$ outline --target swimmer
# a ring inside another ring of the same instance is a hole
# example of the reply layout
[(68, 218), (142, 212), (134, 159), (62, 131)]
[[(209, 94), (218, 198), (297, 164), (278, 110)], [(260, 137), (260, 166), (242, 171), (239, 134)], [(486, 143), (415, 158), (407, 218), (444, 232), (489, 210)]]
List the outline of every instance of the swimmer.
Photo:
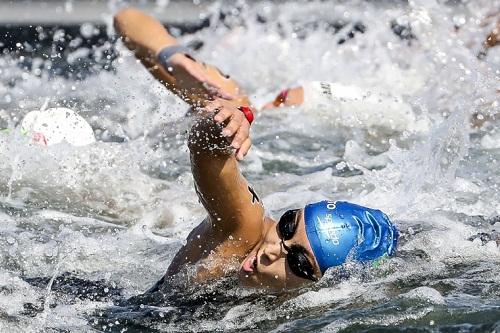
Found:
[(286, 211), (277, 221), (266, 215), (261, 199), (239, 171), (238, 161), (243, 159), (251, 147), (250, 128), (255, 110), (248, 98), (236, 82), (216, 68), (196, 60), (152, 17), (136, 9), (128, 8), (117, 13), (114, 19), (115, 28), (127, 46), (152, 74), (170, 90), (178, 95), (192, 107), (198, 110), (196, 123), (191, 128), (188, 143), (196, 192), (208, 215), (189, 235), (185, 244), (173, 258), (164, 277), (151, 291), (160, 290), (164, 281), (182, 272), (192, 272), (191, 281), (202, 283), (235, 273), (244, 286), (276, 289), (294, 288), (319, 280), (331, 267), (340, 267), (348, 261), (366, 263), (395, 253), (398, 237), (398, 230), (381, 211), (338, 200), (324, 200)]
[(356, 86), (337, 83), (315, 81), (281, 91), (273, 101), (264, 105), (263, 110), (286, 107), (295, 107), (300, 106), (304, 112), (326, 112), (333, 115), (332, 120), (335, 124), (348, 126), (353, 124), (368, 128), (376, 127), (394, 131), (402, 131), (412, 127), (418, 128), (425, 128), (425, 123), (420, 121), (416, 127), (416, 118), (410, 105), (403, 101), (403, 97), (387, 92), (382, 92), (374, 90), (367, 90)]
[[(410, 105), (404, 102), (402, 96), (394, 96), (385, 92), (380, 92), (365, 90), (355, 86), (326, 82), (309, 82), (304, 85), (285, 89), (278, 94), (273, 101), (266, 103), (262, 109), (267, 110), (276, 108), (301, 106), (304, 111), (317, 111), (325, 108), (330, 112), (337, 112), (337, 119), (344, 117), (359, 124), (364, 124), (371, 127), (376, 126), (377, 115), (384, 118), (384, 122), (379, 122), (378, 127), (387, 126), (395, 130), (404, 130), (407, 125), (414, 122), (415, 118)], [(500, 16), (498, 11), (487, 16), (482, 24), (485, 25), (496, 18), (496, 25), (483, 42), (483, 48), (479, 56), (483, 58), (488, 50), (500, 44)], [(481, 115), (480, 120), (475, 113), (471, 122), (474, 127), (479, 127), (487, 120), (494, 120), (491, 116)], [(411, 26), (398, 26), (397, 21), (393, 21), (392, 26), (395, 33), (399, 36), (398, 31), (406, 29), (408, 36), (415, 38), (411, 32)], [(423, 129), (426, 125), (422, 121)]]

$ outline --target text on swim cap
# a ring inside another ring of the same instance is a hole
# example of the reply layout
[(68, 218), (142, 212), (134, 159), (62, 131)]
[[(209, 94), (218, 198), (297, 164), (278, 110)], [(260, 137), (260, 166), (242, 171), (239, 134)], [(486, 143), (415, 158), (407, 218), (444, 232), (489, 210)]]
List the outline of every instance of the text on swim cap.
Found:
[(334, 210), (336, 207), (336, 202), (334, 201), (328, 201), (327, 204), (327, 209)]
[(332, 214), (328, 213), (325, 216), (323, 222), (318, 216), (317, 218), (318, 222), (317, 227), (321, 233), (327, 236), (327, 240), (331, 241), (333, 245), (339, 245), (340, 243), (340, 239), (337, 233), (337, 229), (341, 229), (342, 227), (343, 226), (338, 227), (333, 224), (333, 221)]

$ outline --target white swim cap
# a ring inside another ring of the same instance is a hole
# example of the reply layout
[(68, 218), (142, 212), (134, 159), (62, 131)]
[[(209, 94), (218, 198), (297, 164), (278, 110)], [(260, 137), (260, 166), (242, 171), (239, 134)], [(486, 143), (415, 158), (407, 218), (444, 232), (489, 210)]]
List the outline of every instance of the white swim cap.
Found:
[(365, 128), (378, 128), (392, 131), (419, 130), (422, 124), (417, 124), (416, 117), (410, 105), (404, 101), (402, 97), (388, 93), (385, 93), (374, 90), (365, 89), (355, 86), (336, 83), (312, 81), (314, 82), (308, 82), (303, 85), (304, 93), (304, 99), (303, 108), (307, 111), (318, 113), (328, 119), (335, 125), (350, 127)]
[(66, 108), (52, 108), (44, 111), (32, 111), (27, 114), (22, 121), (21, 126), (22, 131), (26, 133), (36, 142), (43, 145), (48, 146), (64, 142), (68, 143), (75, 146), (82, 146), (96, 142), (91, 126), (80, 116), (70, 109)]

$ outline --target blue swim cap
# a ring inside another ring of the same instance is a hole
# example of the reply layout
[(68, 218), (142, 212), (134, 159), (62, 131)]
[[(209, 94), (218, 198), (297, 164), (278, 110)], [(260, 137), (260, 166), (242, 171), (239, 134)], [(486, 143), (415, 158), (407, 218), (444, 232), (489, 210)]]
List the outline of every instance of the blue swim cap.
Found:
[(306, 205), (304, 212), (305, 226), (307, 235), (322, 274), (329, 268), (343, 264), (349, 258), (362, 262), (376, 259), (385, 255), (393, 255), (397, 246), (398, 231), (385, 214), (378, 210), (372, 209), (342, 201), (323, 201)]

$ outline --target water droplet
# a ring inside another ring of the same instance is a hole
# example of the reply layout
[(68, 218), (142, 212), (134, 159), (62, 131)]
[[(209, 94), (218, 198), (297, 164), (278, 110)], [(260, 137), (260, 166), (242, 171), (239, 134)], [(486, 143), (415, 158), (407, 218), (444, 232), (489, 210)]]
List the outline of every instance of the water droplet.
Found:
[(345, 168), (348, 165), (343, 161), (341, 162), (340, 162), (336, 164), (336, 168), (337, 170), (341, 170)]

